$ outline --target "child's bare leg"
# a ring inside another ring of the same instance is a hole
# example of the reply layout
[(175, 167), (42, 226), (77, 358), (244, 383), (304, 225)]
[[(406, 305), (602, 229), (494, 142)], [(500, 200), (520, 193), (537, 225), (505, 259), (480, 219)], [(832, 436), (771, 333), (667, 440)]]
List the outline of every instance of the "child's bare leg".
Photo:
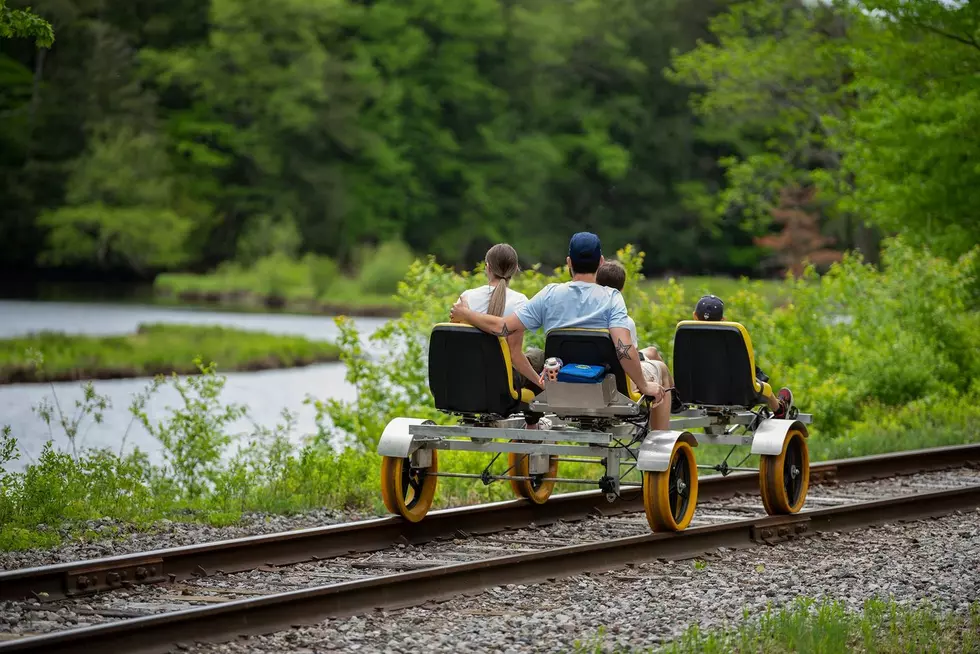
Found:
[[(650, 415), (650, 428), (653, 430), (665, 430), (669, 429), (671, 401), (671, 396), (667, 392), (662, 402), (651, 410)], [(645, 372), (651, 368), (655, 368), (656, 377), (651, 376), (647, 377), (657, 382), (665, 389), (670, 388), (674, 386), (673, 379), (667, 366), (661, 361), (644, 361)]]

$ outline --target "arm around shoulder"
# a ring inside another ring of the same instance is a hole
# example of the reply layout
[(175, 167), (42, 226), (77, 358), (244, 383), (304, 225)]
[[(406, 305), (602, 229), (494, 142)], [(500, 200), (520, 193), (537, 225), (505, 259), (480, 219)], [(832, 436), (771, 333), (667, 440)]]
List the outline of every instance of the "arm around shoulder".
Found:
[(451, 320), (470, 324), (488, 333), (505, 338), (514, 333), (525, 330), (523, 324), (517, 319), (516, 314), (512, 314), (506, 318), (491, 315), (474, 311), (465, 306), (465, 302), (457, 302), (451, 310)]

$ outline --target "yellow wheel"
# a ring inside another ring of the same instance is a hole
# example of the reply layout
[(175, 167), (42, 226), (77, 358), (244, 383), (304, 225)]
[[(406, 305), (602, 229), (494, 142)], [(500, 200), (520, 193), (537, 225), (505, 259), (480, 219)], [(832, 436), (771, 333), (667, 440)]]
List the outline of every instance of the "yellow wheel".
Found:
[(698, 481), (695, 457), (692, 447), (682, 440), (675, 443), (667, 470), (661, 472), (643, 471), (643, 498), (646, 515), (651, 529), (656, 532), (669, 531), (680, 531), (686, 528), (692, 520), (697, 502)]
[[(510, 480), (510, 485), (516, 496), (527, 499), (536, 504), (543, 504), (548, 500), (553, 491), (555, 485), (555, 481), (542, 481), (543, 477), (556, 477), (558, 473), (558, 461), (556, 456), (551, 456), (547, 475), (536, 475), (532, 480)], [(515, 476), (530, 476), (529, 456), (525, 454), (508, 453), (509, 474)]]
[(438, 455), (436, 450), (432, 450), (432, 462), (428, 468), (415, 468), (411, 466), (409, 458), (383, 457), (381, 473), (382, 498), (387, 509), (393, 514), (400, 515), (411, 522), (418, 522), (426, 515), (432, 504), (436, 489), (438, 477), (432, 474), (438, 471)]
[(809, 480), (809, 459), (807, 442), (801, 431), (793, 430), (786, 435), (780, 455), (762, 455), (760, 463), (760, 490), (766, 512), (771, 515), (781, 515), (797, 513), (803, 506), (807, 496)]

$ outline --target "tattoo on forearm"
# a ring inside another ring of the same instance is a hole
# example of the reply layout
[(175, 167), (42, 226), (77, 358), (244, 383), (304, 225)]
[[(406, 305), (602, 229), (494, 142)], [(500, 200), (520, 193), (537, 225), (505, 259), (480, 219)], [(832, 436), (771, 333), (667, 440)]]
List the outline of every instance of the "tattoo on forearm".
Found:
[(494, 334), (499, 337), (506, 338), (513, 332), (507, 328), (506, 324), (504, 324), (499, 332)]
[(618, 360), (631, 359), (629, 352), (632, 347), (630, 343), (625, 343), (619, 338), (616, 346), (617, 356)]

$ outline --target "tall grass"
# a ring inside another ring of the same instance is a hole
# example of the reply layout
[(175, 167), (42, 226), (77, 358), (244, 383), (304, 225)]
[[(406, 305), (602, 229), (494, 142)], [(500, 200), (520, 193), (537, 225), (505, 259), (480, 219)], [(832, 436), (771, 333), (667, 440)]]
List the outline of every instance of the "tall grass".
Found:
[(928, 603), (915, 607), (901, 605), (892, 600), (875, 598), (865, 601), (861, 611), (849, 611), (842, 602), (831, 599), (816, 600), (804, 597), (785, 607), (771, 607), (755, 620), (746, 612), (740, 625), (714, 630), (702, 630), (695, 621), (678, 640), (657, 648), (608, 647), (605, 642), (605, 629), (583, 642), (577, 642), (572, 651), (578, 654), (608, 652), (657, 652), (663, 654), (719, 654), (731, 652), (756, 652), (762, 654), (789, 652), (805, 652), (809, 654), (837, 654), (843, 652), (890, 654), (905, 653), (980, 652), (980, 602), (974, 602), (966, 614), (944, 613)]

